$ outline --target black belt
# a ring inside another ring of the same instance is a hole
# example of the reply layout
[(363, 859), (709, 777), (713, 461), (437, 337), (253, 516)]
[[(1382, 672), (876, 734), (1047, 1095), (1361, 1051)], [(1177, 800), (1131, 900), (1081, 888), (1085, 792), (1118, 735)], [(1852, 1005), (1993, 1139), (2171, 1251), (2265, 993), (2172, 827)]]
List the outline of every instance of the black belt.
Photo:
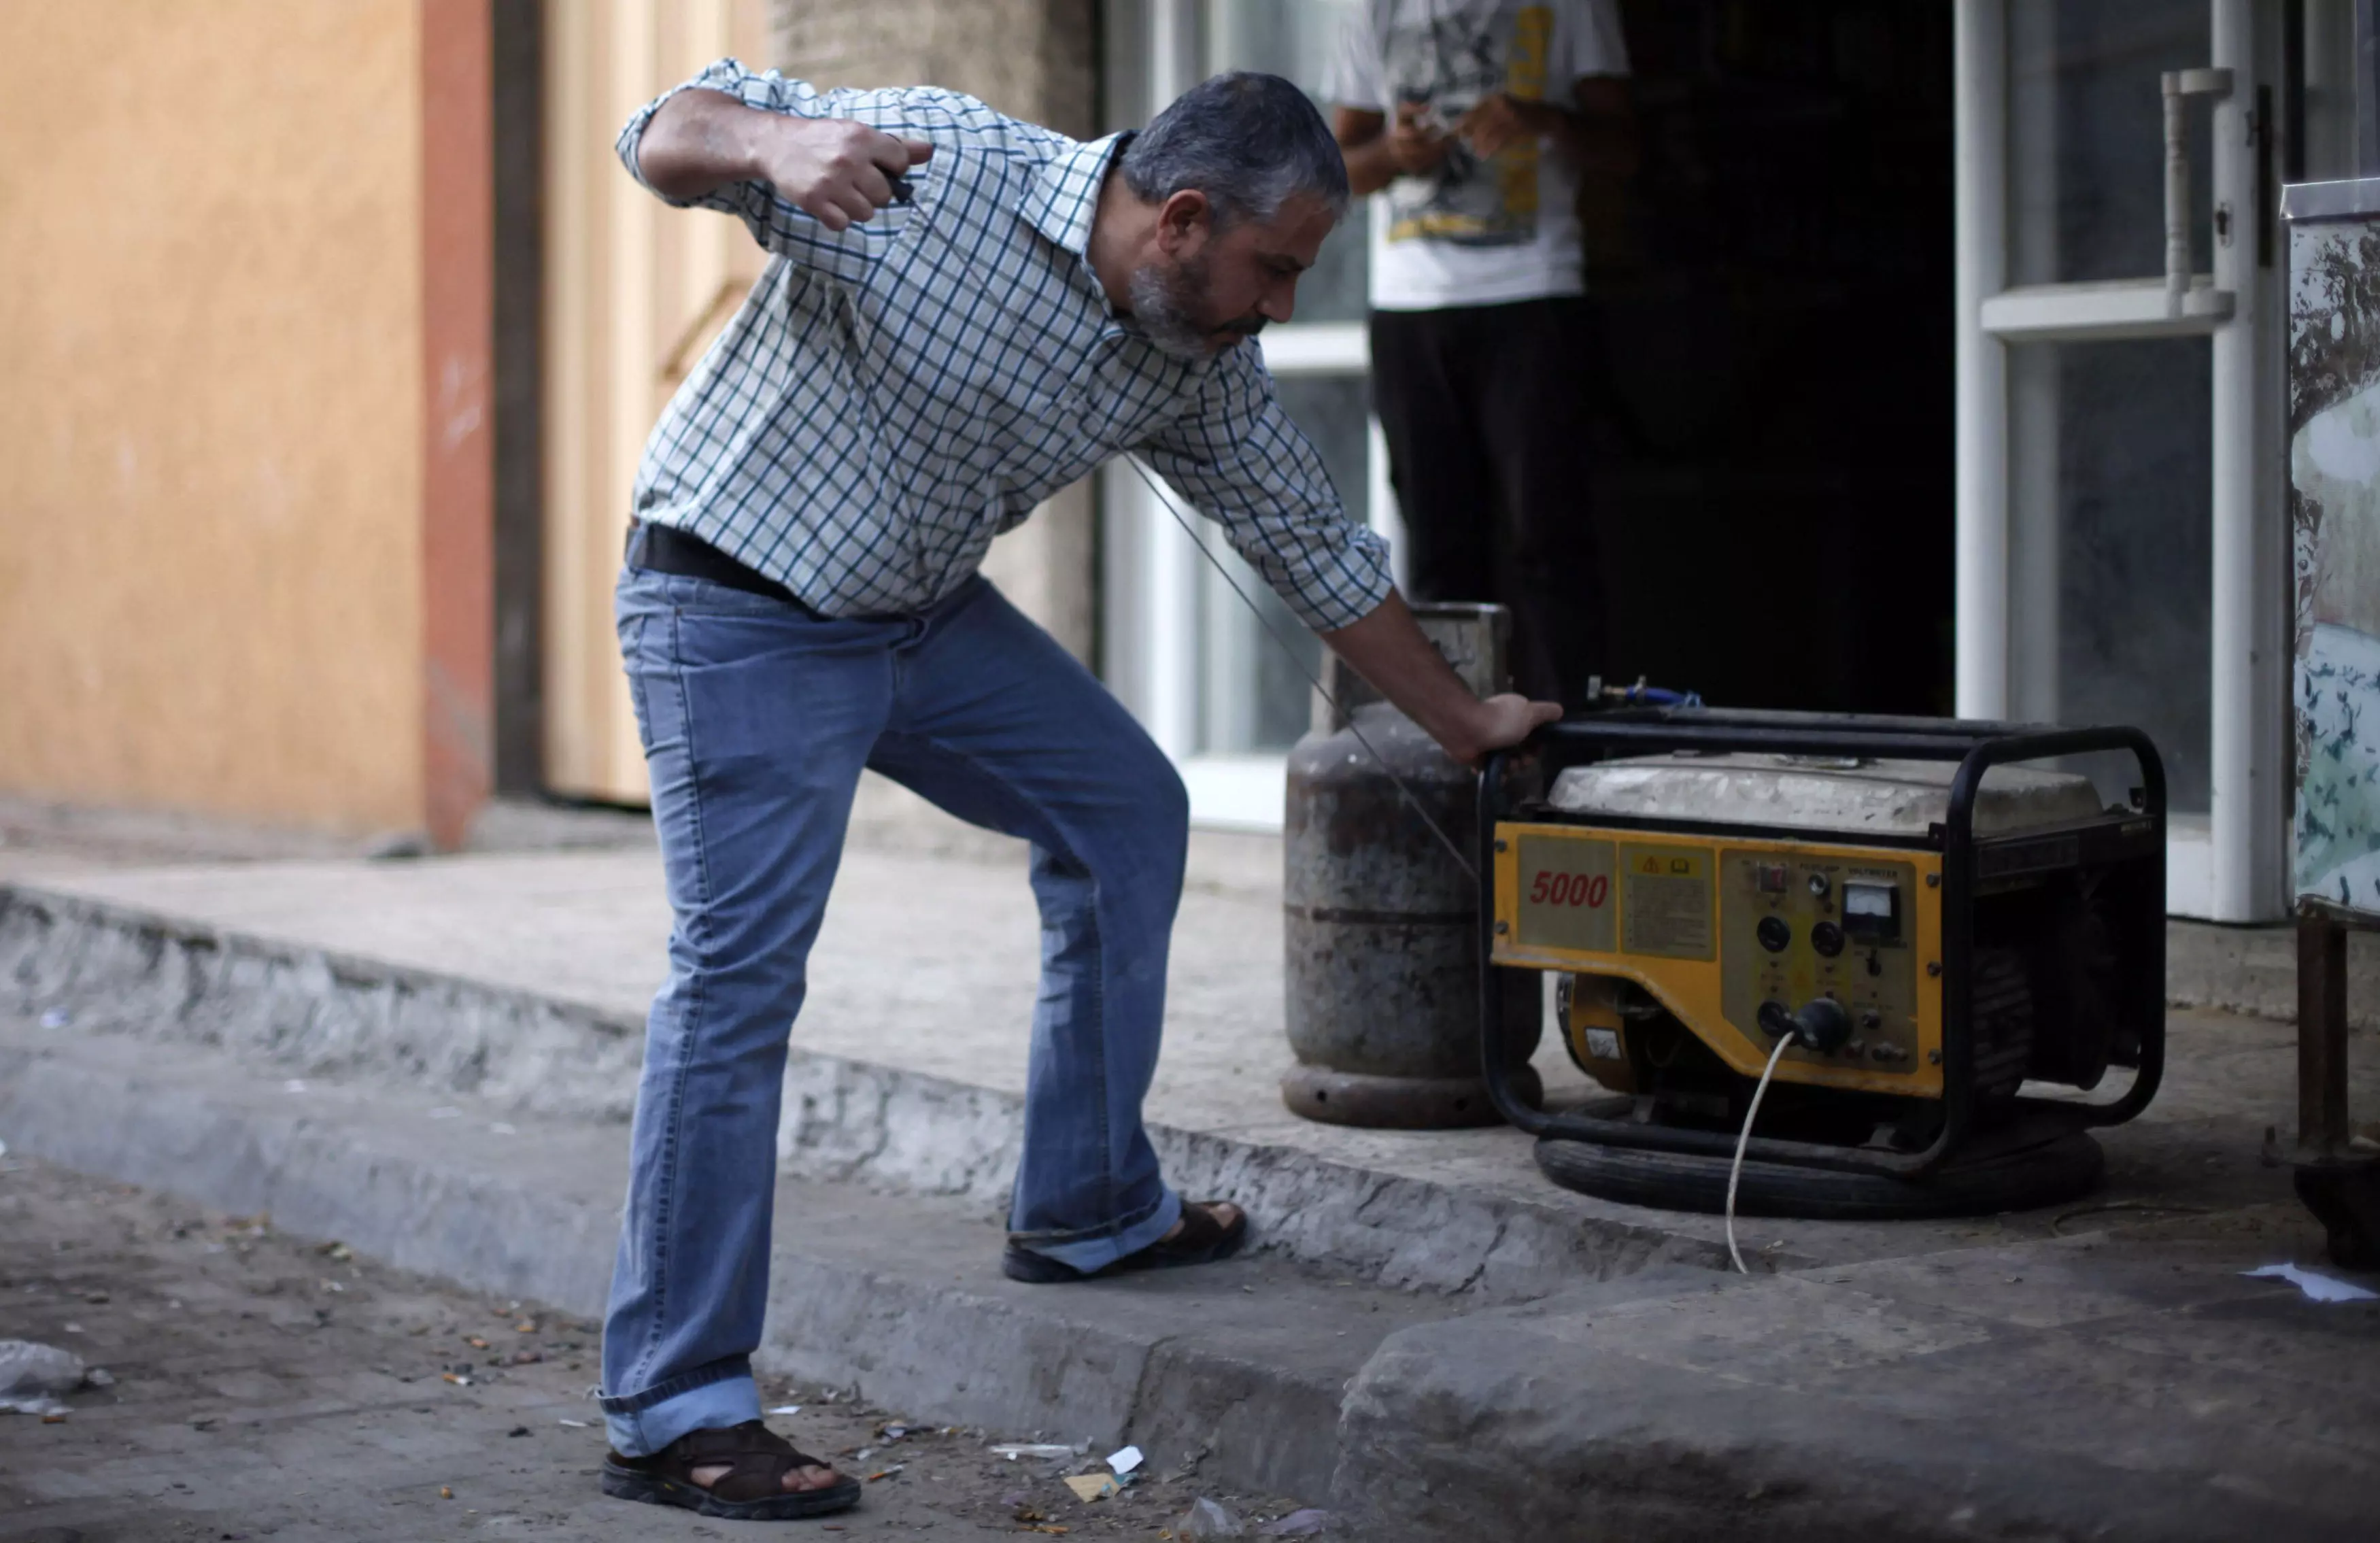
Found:
[(705, 579), (738, 590), (770, 598), (808, 613), (787, 587), (769, 578), (707, 542), (674, 527), (637, 520), (631, 524), (626, 544), (626, 560), (630, 566), (677, 576)]

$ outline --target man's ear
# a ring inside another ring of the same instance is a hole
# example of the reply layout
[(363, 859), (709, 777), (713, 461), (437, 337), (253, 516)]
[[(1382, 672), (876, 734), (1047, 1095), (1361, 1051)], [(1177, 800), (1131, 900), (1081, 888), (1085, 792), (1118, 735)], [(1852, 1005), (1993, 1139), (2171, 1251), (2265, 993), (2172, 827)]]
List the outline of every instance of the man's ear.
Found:
[(1212, 206), (1206, 194), (1196, 189), (1183, 189), (1169, 197), (1158, 211), (1157, 239), (1160, 250), (1171, 259), (1194, 254), (1211, 231)]

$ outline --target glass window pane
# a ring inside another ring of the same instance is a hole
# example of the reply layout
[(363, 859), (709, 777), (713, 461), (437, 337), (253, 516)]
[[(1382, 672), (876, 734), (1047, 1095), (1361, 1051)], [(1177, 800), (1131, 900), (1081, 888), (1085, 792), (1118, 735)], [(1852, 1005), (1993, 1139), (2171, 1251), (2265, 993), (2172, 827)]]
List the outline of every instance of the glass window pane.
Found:
[[(1323, 80), (1342, 25), (1354, 7), (1354, 0), (1209, 0), (1207, 15), (1208, 66), (1210, 72), (1245, 68), (1280, 75), (1304, 87), (1328, 116), (1330, 106), (1319, 97)], [(1323, 246), (1314, 268), (1299, 281), (1295, 318), (1300, 322), (1360, 321), (1366, 313), (1368, 292), (1368, 252), (1360, 200)]]
[[(1278, 597), (1217, 536), (1208, 544), (1266, 618), (1261, 624), (1220, 576), (1202, 564), (1199, 614), (1201, 638), (1198, 750), (1214, 755), (1283, 750), (1305, 732), (1309, 720), (1310, 673), (1318, 668), (1322, 646)], [(1315, 443), (1354, 523), (1366, 519), (1368, 391), (1362, 375), (1283, 377), (1275, 383), (1284, 409)]]
[[(2013, 284), (2023, 285), (2149, 278), (2164, 272), (2164, 151), (2162, 72), (2206, 66), (2211, 44), (2208, 0), (2014, 0), (2008, 12), (2010, 74), (2009, 172), (2011, 188), (2010, 260)], [(2210, 107), (2198, 98), (2189, 107), (2194, 272), (2212, 266)]]
[[(2301, 140), (2286, 175), (2291, 180), (2316, 181), (2353, 178), (2357, 174), (2356, 135), (2357, 83), (2354, 0), (2301, 0), (2301, 31), (2295, 56), (2301, 99), (2297, 104), (2298, 121), (2292, 126)], [(2380, 89), (2380, 78), (2363, 89)]]
[(2186, 813), (2207, 809), (2211, 735), (2211, 352), (2204, 339), (2020, 346), (2010, 355), (2011, 708), (2019, 718), (2082, 723), (2127, 723), (2149, 732), (2165, 761), (2172, 809)]
[(1362, 374), (1290, 376), (1275, 379), (1277, 395), (1285, 412), (1314, 443), (1352, 520), (1360, 526), (1368, 520), (1367, 486), (1369, 402), (1368, 378)]

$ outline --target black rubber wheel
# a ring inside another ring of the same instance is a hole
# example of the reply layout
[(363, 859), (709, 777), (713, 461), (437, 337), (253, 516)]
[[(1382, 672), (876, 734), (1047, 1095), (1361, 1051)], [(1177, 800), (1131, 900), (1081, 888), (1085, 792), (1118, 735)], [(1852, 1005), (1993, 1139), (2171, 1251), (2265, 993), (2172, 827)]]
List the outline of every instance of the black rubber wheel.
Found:
[[(1736, 1210), (1740, 1216), (1859, 1221), (1915, 1219), (2017, 1211), (2069, 1201), (2092, 1192), (2103, 1175), (2104, 1157), (2099, 1145), (2086, 1133), (2071, 1132), (2020, 1150), (1976, 1160), (1953, 1160), (1922, 1181), (1747, 1160), (1739, 1185)], [(1724, 1210), (1730, 1161), (1727, 1158), (1624, 1148), (1547, 1137), (1535, 1148), (1538, 1166), (1557, 1185), (1598, 1197), (1650, 1208), (1716, 1214)]]

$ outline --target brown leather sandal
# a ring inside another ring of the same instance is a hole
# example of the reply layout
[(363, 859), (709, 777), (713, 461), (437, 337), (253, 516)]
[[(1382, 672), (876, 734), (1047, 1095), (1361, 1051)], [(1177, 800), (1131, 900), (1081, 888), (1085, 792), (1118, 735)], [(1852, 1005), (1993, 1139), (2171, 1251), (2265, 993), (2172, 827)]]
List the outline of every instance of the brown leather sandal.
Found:
[(1232, 1257), (1243, 1246), (1248, 1234), (1247, 1217), (1244, 1209), (1228, 1227), (1219, 1221), (1213, 1209), (1220, 1201), (1184, 1202), (1181, 1231), (1172, 1239), (1157, 1242), (1096, 1270), (1083, 1271), (1011, 1242), (1003, 1255), (1003, 1272), (1012, 1279), (1029, 1283), (1061, 1283), (1085, 1281), (1150, 1270), (1201, 1265)]
[[(603, 1492), (616, 1498), (693, 1510), (706, 1516), (743, 1520), (789, 1520), (820, 1516), (846, 1511), (858, 1502), (864, 1487), (853, 1476), (839, 1475), (834, 1484), (817, 1489), (788, 1491), (782, 1487), (784, 1475), (799, 1468), (830, 1464), (803, 1453), (757, 1419), (733, 1427), (693, 1431), (650, 1456), (635, 1458), (607, 1452), (601, 1481)], [(726, 1464), (729, 1470), (709, 1488), (693, 1482), (696, 1468)]]

